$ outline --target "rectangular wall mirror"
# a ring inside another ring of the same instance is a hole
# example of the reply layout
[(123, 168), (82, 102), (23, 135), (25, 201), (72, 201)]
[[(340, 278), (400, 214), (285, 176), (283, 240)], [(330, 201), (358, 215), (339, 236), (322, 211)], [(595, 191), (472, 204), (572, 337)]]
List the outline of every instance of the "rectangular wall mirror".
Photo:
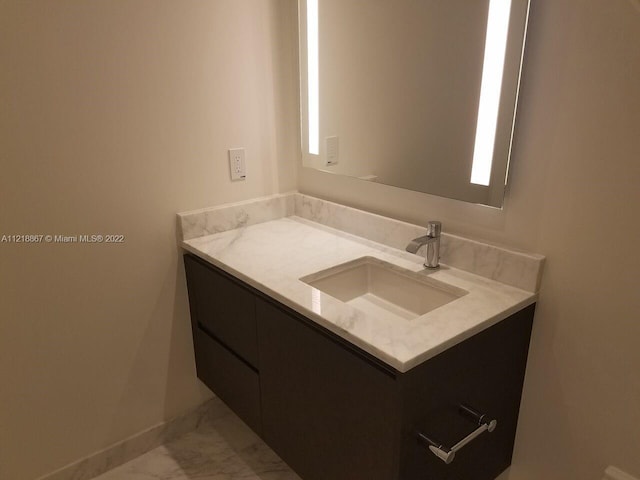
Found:
[(509, 163), (529, 5), (529, 0), (299, 0), (302, 145), (303, 166), (314, 169), (474, 203), (502, 208)]

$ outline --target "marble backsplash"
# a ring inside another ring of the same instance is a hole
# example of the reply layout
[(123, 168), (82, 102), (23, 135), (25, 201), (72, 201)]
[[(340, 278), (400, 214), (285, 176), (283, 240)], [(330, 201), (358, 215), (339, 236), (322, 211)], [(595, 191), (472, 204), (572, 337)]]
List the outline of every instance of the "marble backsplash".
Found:
[(180, 240), (187, 240), (247, 226), (294, 215), (294, 193), (288, 193), (259, 198), (237, 203), (227, 204), (219, 206), (181, 213), (178, 214), (178, 229), (182, 236)]
[[(404, 250), (410, 240), (426, 233), (426, 226), (415, 225), (299, 193), (288, 193), (184, 213), (178, 215), (179, 231), (182, 235), (182, 239), (187, 240), (293, 215), (395, 248)], [(540, 255), (521, 252), (446, 233), (442, 233), (441, 243), (441, 263), (531, 292), (538, 292), (545, 258)], [(422, 249), (417, 254), (424, 254)]]
[[(532, 292), (538, 292), (545, 258), (541, 255), (524, 253), (454, 235), (443, 233), (441, 240), (441, 263)], [(295, 214), (300, 217), (390, 246), (397, 249), (404, 250), (411, 239), (424, 235), (426, 231), (426, 226), (419, 226), (298, 193), (295, 197)], [(417, 254), (424, 255), (424, 247)], [(446, 222), (442, 229), (446, 230)]]

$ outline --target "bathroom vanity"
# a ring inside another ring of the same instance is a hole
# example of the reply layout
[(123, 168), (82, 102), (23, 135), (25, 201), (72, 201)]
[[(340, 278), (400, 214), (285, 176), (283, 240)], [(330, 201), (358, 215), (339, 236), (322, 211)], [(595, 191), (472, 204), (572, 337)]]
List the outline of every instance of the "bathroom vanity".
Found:
[[(210, 234), (212, 219), (202, 220), (204, 236), (186, 235), (182, 243), (189, 296), (197, 376), (305, 480), (410, 480), (427, 479), (492, 480), (509, 466), (512, 454), (536, 297), (533, 293), (445, 265), (435, 272), (423, 269), (420, 257), (298, 217), (303, 211), (293, 206), (289, 215), (250, 225), (251, 214), (241, 215), (221, 211), (216, 233)], [(425, 302), (411, 303), (415, 297), (426, 298)], [(529, 258), (542, 266), (541, 256)], [(238, 226), (230, 218), (240, 219)]]

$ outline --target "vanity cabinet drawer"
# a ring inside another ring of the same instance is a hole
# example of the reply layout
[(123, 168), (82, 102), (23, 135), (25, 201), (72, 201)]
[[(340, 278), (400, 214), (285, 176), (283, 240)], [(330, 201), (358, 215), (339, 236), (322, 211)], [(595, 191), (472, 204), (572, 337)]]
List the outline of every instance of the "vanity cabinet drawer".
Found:
[(190, 255), (185, 255), (184, 259), (187, 278), (193, 328), (200, 327), (208, 332), (221, 343), (225, 345), (251, 365), (258, 368), (257, 338), (255, 311), (255, 298), (254, 294), (242, 286), (230, 276), (204, 263), (200, 260)]
[(201, 329), (197, 329), (194, 333), (194, 347), (196, 359), (197, 377), (206, 385), (238, 415), (243, 421), (257, 433), (261, 435), (260, 389), (258, 373)]

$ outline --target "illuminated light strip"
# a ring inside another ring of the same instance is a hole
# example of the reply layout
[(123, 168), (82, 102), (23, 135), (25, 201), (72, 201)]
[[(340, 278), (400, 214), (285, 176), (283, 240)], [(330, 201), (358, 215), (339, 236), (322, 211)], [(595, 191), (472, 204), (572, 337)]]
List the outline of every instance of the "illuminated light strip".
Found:
[(310, 154), (319, 155), (319, 149), (320, 145), (319, 136), (319, 39), (318, 0), (307, 0), (307, 55), (308, 77), (308, 148)]
[(511, 6), (511, 0), (490, 0), (483, 70), (479, 105), (471, 180), (471, 184), (489, 186), (492, 166), (501, 93)]

